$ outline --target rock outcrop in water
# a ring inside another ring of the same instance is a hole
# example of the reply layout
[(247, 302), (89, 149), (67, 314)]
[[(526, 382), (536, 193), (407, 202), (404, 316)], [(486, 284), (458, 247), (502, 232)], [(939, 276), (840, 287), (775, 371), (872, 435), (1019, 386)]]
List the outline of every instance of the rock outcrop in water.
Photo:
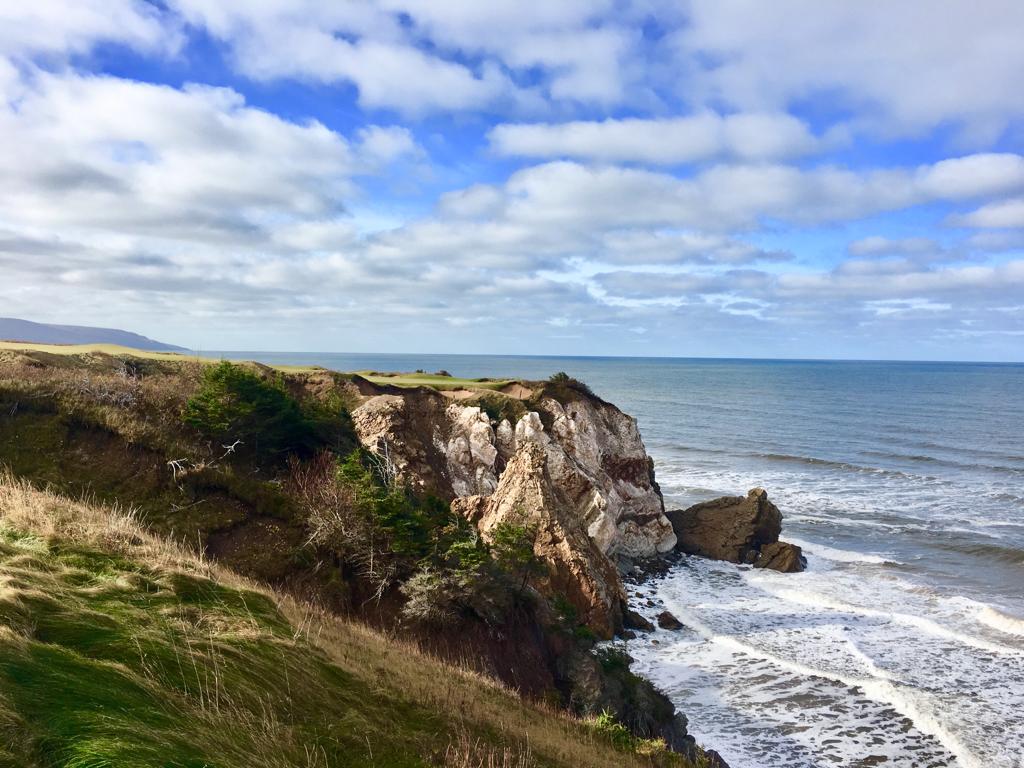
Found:
[(737, 496), (723, 497), (700, 503), (683, 510), (672, 510), (667, 513), (677, 537), (677, 549), (682, 552), (730, 562), (750, 564), (786, 572), (803, 570), (804, 562), (800, 548), (794, 545), (779, 541), (782, 523), (781, 511), (769, 500), (765, 489), (756, 488), (749, 491), (746, 497)]
[(778, 541), (762, 545), (760, 553), (754, 564), (754, 568), (766, 568), (786, 573), (801, 572), (806, 566), (806, 561), (799, 546), (786, 542)]

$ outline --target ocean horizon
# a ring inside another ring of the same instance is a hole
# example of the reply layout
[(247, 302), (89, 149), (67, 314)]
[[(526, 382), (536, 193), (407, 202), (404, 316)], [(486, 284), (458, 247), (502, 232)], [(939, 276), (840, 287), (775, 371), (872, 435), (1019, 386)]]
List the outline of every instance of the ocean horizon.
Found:
[(320, 358), (336, 356), (350, 358), (368, 357), (385, 359), (390, 357), (399, 358), (428, 358), (432, 357), (542, 359), (583, 360), (642, 360), (757, 362), (800, 363), (830, 362), (839, 363), (968, 364), (1010, 366), (1024, 366), (1024, 360), (993, 360), (866, 358), (772, 357), (732, 357), (653, 355), (590, 355), (532, 354), (382, 352), (339, 352), (276, 350), (218, 350), (186, 349), (197, 356), (230, 359), (256, 359), (253, 355), (266, 358), (279, 356)]

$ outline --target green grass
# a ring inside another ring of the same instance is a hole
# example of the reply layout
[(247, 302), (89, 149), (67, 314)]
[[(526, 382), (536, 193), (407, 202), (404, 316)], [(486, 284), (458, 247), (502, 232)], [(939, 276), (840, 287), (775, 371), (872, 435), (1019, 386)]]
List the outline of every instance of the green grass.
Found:
[[(58, 345), (0, 341), (0, 351), (44, 353), (66, 357), (102, 354), (117, 357), (129, 357), (168, 362), (196, 362), (204, 364), (219, 363), (223, 358), (204, 357), (193, 353), (165, 352), (141, 350), (110, 344)], [(354, 372), (375, 383), (404, 387), (426, 386), (442, 390), (467, 389), (472, 390), (497, 390), (517, 381), (513, 379), (491, 380), (450, 377), (424, 373), (391, 373), (371, 371)], [(309, 373), (326, 370), (319, 366), (308, 366), (275, 364), (266, 366), (287, 373)], [(231, 360), (230, 362), (251, 362), (244, 360)]]
[(314, 751), (329, 765), (360, 766), (373, 763), (380, 765), (423, 765), (442, 730), (438, 717), (385, 692), (376, 691), (330, 663), (323, 654), (294, 636), (295, 631), (266, 595), (221, 585), (206, 577), (153, 567), (88, 548), (48, 544), (41, 553), (37, 543), (0, 530), (0, 565), (8, 583), (0, 609), (0, 620), (9, 630), (0, 636), (0, 678), (10, 712), (25, 723), (22, 760), (46, 766), (197, 766), (303, 765)]
[(480, 676), (436, 662), (403, 645), (245, 581), (141, 530), (134, 521), (107, 509), (68, 501), (0, 476), (0, 768), (140, 768), (154, 766), (189, 768), (298, 768), (419, 766), (529, 768), (587, 765), (597, 768), (682, 765), (681, 759), (647, 743), (618, 742), (593, 725), (529, 703)]
[(458, 378), (425, 373), (398, 373), (394, 374), (371, 371), (361, 371), (355, 373), (377, 384), (386, 384), (402, 387), (415, 387), (424, 386), (442, 390), (466, 389), (471, 390), (498, 390), (516, 381), (508, 379)]

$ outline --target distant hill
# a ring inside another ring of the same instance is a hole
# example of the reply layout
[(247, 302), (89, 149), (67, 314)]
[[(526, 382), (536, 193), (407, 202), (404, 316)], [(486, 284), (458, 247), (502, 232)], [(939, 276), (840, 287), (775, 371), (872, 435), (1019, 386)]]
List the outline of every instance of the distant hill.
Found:
[(185, 348), (156, 341), (141, 335), (122, 330), (105, 328), (78, 326), (45, 324), (18, 319), (0, 317), (0, 340), (16, 341), (49, 344), (86, 344), (95, 343), (114, 344), (144, 350), (169, 351), (180, 351)]

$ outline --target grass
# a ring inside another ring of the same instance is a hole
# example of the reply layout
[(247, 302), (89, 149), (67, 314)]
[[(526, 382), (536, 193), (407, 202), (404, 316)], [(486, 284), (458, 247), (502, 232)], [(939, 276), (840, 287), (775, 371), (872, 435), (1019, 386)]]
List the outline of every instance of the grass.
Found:
[(528, 702), (482, 676), (432, 660), (408, 646), (246, 580), (144, 530), (133, 517), (112, 508), (76, 502), (0, 475), (0, 768), (82, 768), (164, 766), (187, 768), (326, 768), (330, 766), (443, 766), (450, 768), (616, 767), (684, 765), (682, 759), (650, 745), (617, 744), (599, 723), (579, 720)]
[(195, 360), (202, 360), (196, 356), (178, 352), (167, 352), (143, 350), (112, 344), (92, 344), (72, 345), (42, 344), (12, 341), (0, 341), (0, 350), (41, 352), (45, 353), (65, 356), (95, 354), (104, 354), (114, 356), (127, 356), (153, 360), (178, 361), (190, 359)]
[(462, 378), (424, 373), (398, 373), (394, 374), (371, 371), (361, 371), (357, 374), (377, 384), (388, 384), (401, 387), (415, 387), (424, 386), (442, 390), (466, 389), (471, 390), (498, 390), (516, 381), (509, 379), (498, 380), (481, 378)]
[[(205, 364), (220, 363), (221, 358), (205, 357), (190, 353), (150, 351), (109, 344), (62, 345), (29, 343), (25, 342), (0, 341), (0, 351), (19, 352), (33, 352), (66, 357), (94, 355), (105, 355), (121, 358), (125, 357), (173, 363), (187, 362)], [(391, 373), (372, 371), (354, 372), (374, 383), (403, 387), (415, 387), (424, 386), (442, 390), (466, 389), (487, 391), (501, 389), (516, 380), (510, 379), (495, 380), (476, 378), (458, 378), (425, 373)], [(319, 366), (284, 365), (274, 364), (267, 367), (287, 373), (309, 373), (326, 370)], [(234, 360), (230, 362), (249, 362)]]

